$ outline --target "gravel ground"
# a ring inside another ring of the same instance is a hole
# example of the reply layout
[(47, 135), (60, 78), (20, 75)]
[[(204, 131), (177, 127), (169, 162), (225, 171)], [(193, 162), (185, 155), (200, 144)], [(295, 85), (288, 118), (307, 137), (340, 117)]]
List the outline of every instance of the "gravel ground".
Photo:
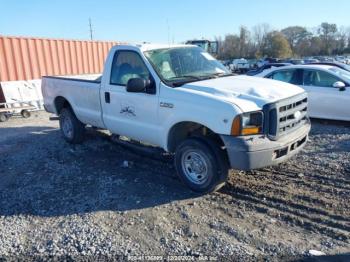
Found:
[(190, 255), (183, 259), (198, 258), (204, 254), (220, 260), (254, 261), (258, 260), (277, 261), (293, 261), (301, 259), (313, 259), (309, 254), (310, 250), (320, 251), (329, 256), (316, 261), (350, 261), (350, 135), (350, 126), (343, 123), (314, 122), (309, 142), (304, 151), (292, 160), (279, 166), (250, 172), (231, 172), (228, 184), (218, 192), (202, 196), (189, 192), (180, 182), (176, 176), (171, 156), (153, 154), (148, 157), (117, 143), (105, 132), (89, 129), (85, 144), (73, 146), (64, 142), (60, 135), (57, 121), (48, 121), (49, 114), (40, 112), (28, 119), (14, 118), (5, 123), (0, 123), (0, 260), (22, 257), (26, 259), (51, 258), (92, 259), (95, 255), (107, 259), (141, 259), (143, 255)]

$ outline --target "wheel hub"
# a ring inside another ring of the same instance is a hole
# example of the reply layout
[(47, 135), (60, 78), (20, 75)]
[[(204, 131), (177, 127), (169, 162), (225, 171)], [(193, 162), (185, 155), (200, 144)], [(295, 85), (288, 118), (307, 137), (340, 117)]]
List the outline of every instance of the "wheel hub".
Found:
[(68, 117), (64, 117), (62, 123), (62, 130), (65, 136), (69, 138), (72, 138), (73, 134), (73, 125), (71, 119)]
[(188, 151), (183, 154), (182, 161), (182, 168), (184, 173), (188, 179), (192, 182), (196, 184), (201, 184), (205, 183), (208, 177), (208, 167), (204, 156), (199, 152), (192, 151)]

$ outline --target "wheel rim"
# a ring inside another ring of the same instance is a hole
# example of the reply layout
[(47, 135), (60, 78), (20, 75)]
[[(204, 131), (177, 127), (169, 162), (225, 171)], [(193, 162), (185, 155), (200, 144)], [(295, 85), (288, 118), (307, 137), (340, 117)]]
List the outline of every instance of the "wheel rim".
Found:
[(187, 178), (193, 183), (198, 185), (202, 185), (203, 184), (207, 181), (208, 177), (208, 165), (206, 159), (202, 153), (198, 151), (194, 151), (192, 150), (184, 153), (181, 160), (182, 164), (182, 169)]
[(63, 134), (67, 137), (71, 139), (73, 136), (73, 124), (70, 118), (66, 116), (62, 119), (62, 128)]
[(23, 115), (24, 118), (29, 118), (30, 114), (28, 111), (24, 111), (22, 115)]
[(0, 120), (3, 122), (5, 122), (7, 120), (7, 116), (5, 114), (1, 114), (0, 116)]

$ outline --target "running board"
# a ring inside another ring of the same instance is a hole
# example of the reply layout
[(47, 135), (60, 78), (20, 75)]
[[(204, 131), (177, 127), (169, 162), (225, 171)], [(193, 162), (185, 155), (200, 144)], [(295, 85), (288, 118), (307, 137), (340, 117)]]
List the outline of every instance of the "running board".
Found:
[(122, 139), (117, 135), (112, 135), (111, 140), (112, 142), (125, 148), (139, 155), (140, 155), (157, 160), (160, 160), (165, 162), (169, 162), (172, 158), (172, 154), (169, 153), (162, 149), (161, 148), (149, 145), (143, 144), (137, 141), (131, 140)]
[(49, 118), (50, 121), (58, 121), (59, 120), (59, 116), (53, 115), (52, 114)]

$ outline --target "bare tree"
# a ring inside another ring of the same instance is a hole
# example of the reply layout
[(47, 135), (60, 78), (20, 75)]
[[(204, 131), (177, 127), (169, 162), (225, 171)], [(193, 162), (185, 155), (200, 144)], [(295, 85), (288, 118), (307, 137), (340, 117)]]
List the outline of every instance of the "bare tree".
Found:
[(324, 45), (323, 50), (322, 50), (324, 54), (330, 55), (332, 53), (332, 49), (335, 48), (335, 41), (337, 30), (337, 25), (324, 22), (321, 25), (319, 28), (319, 32), (320, 36), (323, 41)]
[(256, 44), (260, 47), (262, 46), (264, 39), (268, 33), (272, 31), (272, 30), (269, 24), (263, 23), (264, 24), (259, 24), (253, 27), (253, 38)]

